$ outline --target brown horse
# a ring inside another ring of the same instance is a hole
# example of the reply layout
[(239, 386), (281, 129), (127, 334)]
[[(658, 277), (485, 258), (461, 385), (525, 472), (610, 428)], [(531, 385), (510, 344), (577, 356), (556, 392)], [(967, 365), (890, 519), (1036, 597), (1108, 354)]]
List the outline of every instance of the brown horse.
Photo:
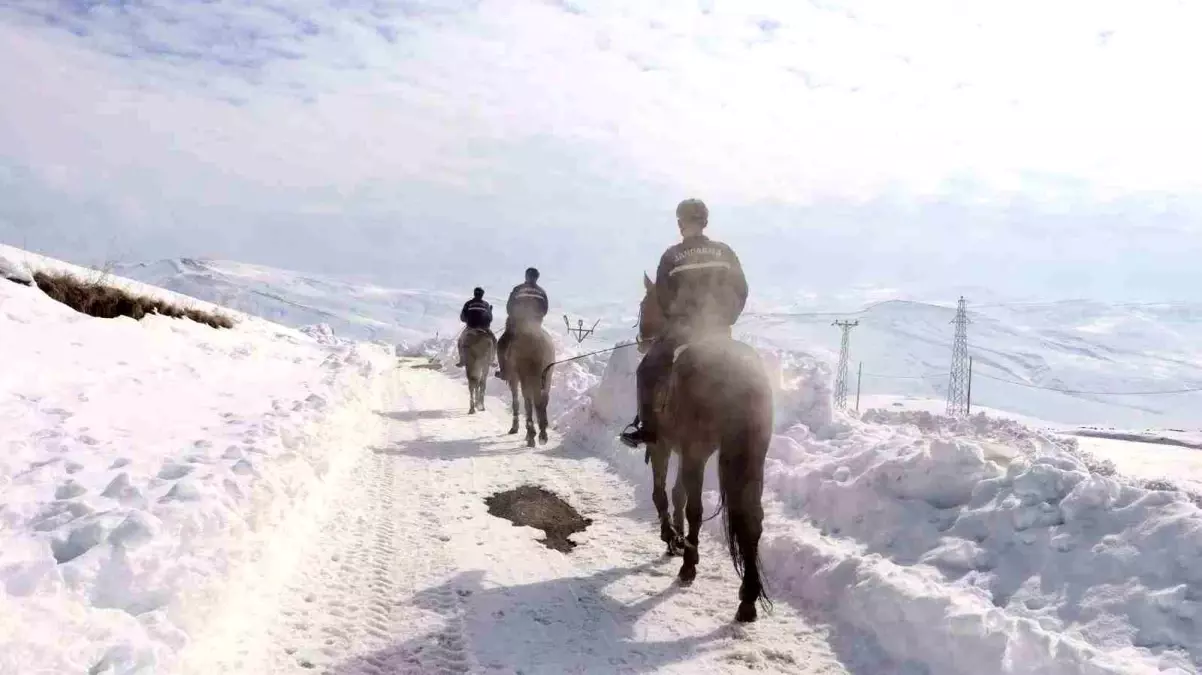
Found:
[(534, 447), (536, 438), (534, 419), (537, 414), (539, 431), (537, 436), (541, 445), (548, 441), (547, 428), (551, 367), (555, 357), (554, 345), (550, 336), (536, 323), (514, 325), (512, 339), (506, 350), (503, 368), (511, 392), (513, 420), (509, 434), (519, 433), (519, 387), (525, 403), (526, 427), (526, 438), (528, 447)]
[[(678, 349), (670, 377), (664, 377), (656, 392), (658, 442), (648, 446), (647, 456), (653, 470), (653, 499), (660, 519), (661, 537), (668, 545), (668, 553), (684, 556), (678, 579), (686, 586), (694, 581), (699, 560), (699, 534), (702, 521), (702, 494), (705, 466), (713, 451), (718, 450), (720, 510), (725, 510), (725, 529), (731, 560), (742, 579), (736, 621), (748, 622), (757, 620), (757, 600), (770, 605), (761, 580), (758, 553), (763, 521), (762, 497), (764, 465), (773, 430), (772, 387), (756, 350), (725, 335), (700, 339)], [(646, 294), (640, 306), (639, 341), (645, 343), (663, 337), (668, 325), (658, 301), (654, 282), (644, 275)], [(679, 457), (678, 479), (672, 493), (675, 516), (669, 519), (666, 483), (669, 461), (674, 451)], [(682, 537), (682, 509), (688, 517), (688, 533)]]
[(485, 411), (485, 396), (487, 380), (496, 349), (496, 341), (490, 332), (482, 329), (467, 329), (460, 339), (464, 345), (465, 361), (465, 367), (468, 383), (470, 403), (469, 414), (475, 414), (478, 410)]

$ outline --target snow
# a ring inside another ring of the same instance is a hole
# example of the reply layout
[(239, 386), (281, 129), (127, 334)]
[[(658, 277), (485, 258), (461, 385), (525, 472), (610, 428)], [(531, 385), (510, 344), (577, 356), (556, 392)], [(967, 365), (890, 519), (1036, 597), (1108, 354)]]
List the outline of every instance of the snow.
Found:
[[(335, 336), (361, 340), (379, 340), (395, 343), (416, 343), (435, 336), (455, 336), (460, 331), (459, 312), (475, 284), (468, 281), (459, 291), (388, 288), (365, 282), (236, 262), (183, 258), (144, 263), (123, 263), (112, 268), (115, 273), (296, 328), (325, 323)], [(635, 319), (624, 308), (615, 312), (612, 307), (563, 298), (551, 288), (552, 309), (548, 321), (552, 330), (562, 335), (562, 315), (566, 313), (575, 318), (603, 319), (596, 335), (612, 340)], [(494, 305), (498, 326), (503, 322), (505, 297), (512, 286), (486, 289), (486, 299)], [(517, 269), (513, 284), (521, 283), (522, 269)]]
[[(344, 471), (347, 460), (336, 451), (372, 432), (370, 412), (380, 377), (393, 360), (383, 347), (364, 344), (329, 348), (282, 327), (245, 317), (233, 330), (217, 330), (179, 318), (93, 319), (45, 297), (37, 288), (0, 282), (0, 351), (8, 355), (1, 377), (0, 424), (0, 603), (0, 672), (161, 672), (223, 594), (224, 583), (294, 521), (320, 508), (324, 485)], [(31, 266), (90, 274), (61, 263), (30, 257)]]
[[(0, 281), (0, 346), (10, 358), (0, 380), (0, 672), (184, 673), (573, 672), (770, 672), (982, 675), (1196, 673), (1202, 663), (1202, 621), (1198, 621), (1202, 517), (1192, 448), (1066, 436), (1081, 408), (1066, 396), (1045, 409), (1030, 405), (960, 420), (942, 418), (937, 398), (920, 391), (864, 397), (873, 410), (858, 418), (832, 408), (830, 362), (776, 329), (751, 336), (773, 374), (777, 426), (765, 477), (765, 536), (760, 550), (775, 611), (749, 627), (732, 625), (737, 585), (716, 519), (704, 526), (700, 578), (686, 591), (672, 583), (678, 561), (662, 559), (643, 452), (620, 445), (615, 435), (633, 416), (637, 350), (623, 343), (612, 353), (585, 355), (601, 345), (553, 333), (560, 359), (552, 379), (552, 442), (533, 451), (508, 434), (508, 390), (492, 379), (488, 412), (468, 417), (463, 371), (452, 369), (454, 331), (379, 331), (391, 344), (352, 342), (337, 320), (299, 321), (291, 329), (233, 311), (237, 327), (221, 331), (180, 319), (103, 320), (84, 317), (27, 286)], [(484, 497), (527, 482), (550, 488), (594, 521), (568, 555), (541, 547), (541, 533), (487, 515)], [(1155, 332), (1078, 307), (1075, 324), (1091, 335), (1127, 334), (1128, 348)], [(10, 266), (97, 274), (4, 248)], [(204, 302), (117, 277), (102, 281), (204, 307)], [(222, 272), (276, 285), (277, 273), (247, 266)], [(713, 465), (707, 474), (706, 515), (717, 507)], [(412, 293), (413, 306), (435, 308), (431, 294)], [(397, 310), (418, 327), (422, 314)]]
[[(881, 413), (876, 422), (863, 422), (812, 404), (815, 399), (830, 399), (826, 370), (818, 363), (788, 353), (777, 355), (782, 364), (776, 435), (765, 482), (771, 506), (763, 550), (770, 586), (800, 606), (817, 606), (868, 637), (894, 662), (918, 664), (938, 673), (1106, 673), (1197, 672), (1202, 636), (1191, 619), (1197, 601), (1190, 589), (1197, 581), (1196, 553), (1202, 545), (1202, 515), (1186, 493), (1146, 490), (1123, 476), (1092, 472), (1076, 441), (1002, 419), (942, 420), (925, 412)], [(628, 418), (636, 359), (614, 359), (590, 401), (567, 423), (569, 441), (598, 453), (632, 481), (645, 473), (641, 454), (613, 441), (618, 425)]]
[[(1081, 300), (1045, 303), (1009, 303), (969, 299), (969, 352), (974, 358), (973, 403), (978, 406), (1066, 425), (1104, 424), (1130, 428), (1198, 427), (1196, 411), (1202, 408), (1202, 391), (1188, 394), (1122, 396), (1062, 393), (1022, 385), (1086, 392), (1135, 392), (1202, 388), (1202, 306), (1187, 303), (1115, 304)], [(859, 364), (863, 363), (862, 397), (887, 396), (943, 401), (946, 395), (951, 348), (955, 300), (938, 303), (895, 300), (871, 305), (853, 317), (861, 323), (852, 331), (850, 360), (853, 396)], [(837, 361), (840, 333), (831, 327), (830, 307), (812, 301), (806, 305), (750, 311), (738, 325), (738, 331), (779, 349), (809, 352), (830, 365)]]
[(0, 279), (12, 281), (18, 283), (29, 285), (33, 283), (32, 275), (28, 267), (24, 262), (17, 259), (8, 252), (0, 251)]
[(1119, 472), (1132, 477), (1155, 481), (1172, 481), (1202, 496), (1202, 450), (1170, 445), (1100, 438), (1077, 438), (1081, 449), (1100, 459), (1113, 463)]
[[(1011, 384), (1015, 382), (1056, 389), (1127, 392), (1202, 388), (1202, 306), (1187, 303), (1111, 304), (1096, 301), (1018, 302), (992, 297), (985, 289), (970, 289), (969, 349), (974, 358), (973, 406), (1046, 421), (1059, 426), (1102, 424), (1126, 428), (1182, 428), (1201, 434), (1195, 412), (1202, 407), (1202, 393), (1146, 396), (1068, 394)], [(114, 272), (296, 327), (326, 322), (339, 337), (415, 344), (436, 335), (453, 336), (459, 332), (458, 312), (472, 284), (457, 291), (382, 288), (373, 284), (228, 261), (179, 259), (118, 265)], [(862, 397), (897, 397), (943, 401), (946, 391), (955, 298), (890, 300), (905, 295), (904, 289), (851, 290), (839, 295), (765, 302), (757, 290), (736, 329), (737, 335), (780, 350), (808, 353), (831, 368), (836, 361), (840, 334), (830, 326), (833, 311), (845, 312), (872, 301), (854, 317), (860, 321), (851, 339), (852, 373), (863, 362)], [(635, 276), (627, 298), (563, 297), (552, 280), (547, 283), (553, 305), (547, 328), (566, 339), (561, 315), (600, 321), (599, 331), (584, 344), (597, 349), (629, 337), (643, 283)], [(507, 288), (489, 288), (487, 297), (500, 309)]]
[[(404, 369), (384, 400), (388, 429), (380, 443), (360, 455), (339, 498), (298, 543), (298, 561), (291, 575), (259, 576), (239, 592), (240, 601), (187, 650), (185, 673), (261, 672), (408, 673), (494, 672), (504, 673), (662, 672), (666, 673), (729, 672), (843, 673), (847, 670), (819, 628), (786, 606), (749, 628), (732, 625), (738, 583), (721, 542), (708, 538), (702, 541), (702, 575), (688, 591), (672, 583), (680, 559), (662, 558), (662, 544), (642, 505), (645, 494), (611, 471), (605, 461), (553, 439), (544, 451), (527, 451), (519, 439), (504, 434), (509, 420), (495, 400), (489, 413), (467, 416), (462, 384), (426, 369)], [(568, 555), (541, 546), (542, 531), (516, 526), (487, 514), (485, 497), (533, 481), (558, 494), (595, 523), (571, 539), (580, 545)]]

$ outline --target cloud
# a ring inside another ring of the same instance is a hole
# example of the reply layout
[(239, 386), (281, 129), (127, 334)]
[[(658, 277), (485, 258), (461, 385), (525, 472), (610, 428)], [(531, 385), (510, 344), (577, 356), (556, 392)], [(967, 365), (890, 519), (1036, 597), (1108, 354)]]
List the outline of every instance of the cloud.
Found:
[[(359, 264), (384, 273), (388, 257), (370, 249), (372, 236), (445, 249), (438, 241), (487, 242), (493, 258), (520, 265), (519, 246), (580, 257), (581, 274), (621, 278), (606, 256), (657, 248), (671, 238), (671, 204), (688, 193), (705, 197), (720, 212), (739, 215), (737, 238), (785, 284), (787, 260), (771, 240), (823, 242), (842, 255), (861, 255), (869, 236), (875, 268), (914, 278), (913, 266), (888, 261), (898, 247), (942, 257), (1006, 250), (1031, 258), (1029, 237), (1076, 243), (1094, 221), (1113, 231), (1149, 226), (1184, 237), (1198, 226), (1160, 207), (1166, 194), (1185, 194), (1176, 210), (1195, 210), (1202, 137), (1194, 132), (1202, 101), (1186, 83), (1202, 48), (1189, 33), (1202, 9), (1180, 4), (1070, 1), (979, 6), (941, 0), (915, 2), (645, 2), (641, 0), (475, 3), (428, 0), (242, 0), (113, 2), (0, 0), (0, 90), (23, 92), (0, 108), (0, 161), (21, 171), (20, 189), (61, 203), (9, 205), (8, 223), (52, 218), (66, 232), (72, 203), (137, 251), (188, 251), (201, 243), (229, 257), (344, 269)], [(292, 251), (279, 249), (292, 227), (306, 236)], [(939, 248), (928, 243), (967, 229), (972, 235)], [(18, 182), (0, 178), (0, 193), (13, 194)], [(948, 210), (972, 222), (949, 223)], [(666, 223), (651, 235), (647, 221)]]

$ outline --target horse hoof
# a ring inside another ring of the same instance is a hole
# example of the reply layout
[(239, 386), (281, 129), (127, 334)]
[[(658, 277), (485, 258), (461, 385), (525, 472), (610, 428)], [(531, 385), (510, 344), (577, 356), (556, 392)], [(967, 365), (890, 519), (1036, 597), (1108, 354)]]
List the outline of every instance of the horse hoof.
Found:
[(754, 602), (741, 602), (735, 616), (735, 621), (742, 623), (747, 623), (754, 622), (758, 619), (756, 606)]
[(474, 409), (469, 409), (468, 415), (472, 415), (476, 414), (476, 409), (472, 408)]
[(508, 434), (512, 435), (517, 434), (520, 430), (516, 427), (512, 427), (508, 432)]
[(679, 571), (678, 578), (681, 586), (691, 586), (695, 580), (697, 572), (695, 566), (690, 565), (686, 562)]
[(674, 539), (669, 542), (669, 550), (673, 552), (672, 556), (684, 556), (686, 549), (686, 542), (684, 538), (678, 535)]
[(544, 445), (548, 443), (548, 436), (545, 434), (540, 434), (538, 438), (538, 441), (540, 445)]
[(534, 438), (530, 437), (532, 438), (527, 438), (527, 447), (532, 448), (536, 447), (536, 444)]

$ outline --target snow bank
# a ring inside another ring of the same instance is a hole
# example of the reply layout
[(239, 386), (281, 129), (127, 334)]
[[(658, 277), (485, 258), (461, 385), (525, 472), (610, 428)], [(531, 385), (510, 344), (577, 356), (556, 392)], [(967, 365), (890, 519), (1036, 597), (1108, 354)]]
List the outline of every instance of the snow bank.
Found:
[[(828, 370), (806, 354), (766, 353), (770, 363), (779, 363), (777, 428), (766, 473), (769, 516), (762, 551), (772, 590), (802, 605), (824, 608), (829, 616), (870, 636), (894, 660), (953, 675), (1195, 672), (1202, 659), (1202, 622), (1198, 622), (1202, 514), (1183, 494), (1143, 489), (1115, 475), (1092, 471), (1069, 439), (1054, 439), (1011, 422), (978, 418), (958, 423), (921, 415), (879, 415), (869, 424), (831, 410)], [(564, 420), (571, 445), (605, 457), (650, 496), (650, 477), (640, 450), (628, 450), (613, 439), (632, 414), (636, 354), (614, 355), (601, 381)], [(711, 468), (706, 513), (716, 506)], [(707, 525), (720, 538), (716, 520)]]
[(327, 345), (344, 345), (351, 344), (352, 341), (346, 340), (335, 335), (333, 328), (328, 323), (320, 323), (299, 328), (298, 330), (320, 344)]
[(6, 280), (30, 286), (33, 282), (33, 278), (31, 273), (27, 266), (22, 262), (13, 258), (10, 253), (0, 250), (0, 279)]
[[(180, 318), (94, 319), (53, 301), (36, 288), (0, 281), (0, 353), (6, 354), (0, 384), (0, 672), (150, 673), (167, 671), (177, 655), (214, 618), (229, 579), (280, 544), (279, 533), (317, 507), (325, 486), (344, 470), (356, 444), (367, 444), (377, 431), (367, 424), (392, 354), (374, 345), (324, 345), (297, 332), (244, 316), (233, 330), (217, 330)], [(88, 271), (27, 255), (32, 264), (89, 276)], [(191, 300), (129, 282), (137, 291), (187, 303)]]

